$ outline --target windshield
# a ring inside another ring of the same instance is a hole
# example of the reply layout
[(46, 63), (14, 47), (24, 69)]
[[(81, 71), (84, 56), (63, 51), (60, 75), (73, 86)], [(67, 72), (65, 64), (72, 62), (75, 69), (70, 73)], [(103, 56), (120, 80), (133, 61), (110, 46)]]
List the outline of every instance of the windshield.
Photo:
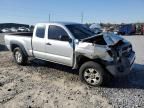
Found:
[(70, 31), (75, 38), (79, 40), (81, 40), (92, 36), (96, 33), (93, 32), (87, 27), (81, 24), (75, 24), (71, 25), (66, 25), (66, 26)]

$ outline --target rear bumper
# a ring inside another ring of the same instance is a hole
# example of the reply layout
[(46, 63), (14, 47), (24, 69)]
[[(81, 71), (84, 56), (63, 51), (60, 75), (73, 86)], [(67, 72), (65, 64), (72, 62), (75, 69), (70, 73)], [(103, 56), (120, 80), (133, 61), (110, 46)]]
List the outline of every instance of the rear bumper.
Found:
[(136, 57), (135, 56), (135, 52), (132, 52), (130, 56), (128, 58), (124, 57), (122, 59), (120, 63), (115, 63), (117, 64), (113, 63), (110, 63), (110, 64), (106, 66), (106, 69), (115, 77), (120, 77), (128, 75), (131, 71), (133, 67), (134, 62)]

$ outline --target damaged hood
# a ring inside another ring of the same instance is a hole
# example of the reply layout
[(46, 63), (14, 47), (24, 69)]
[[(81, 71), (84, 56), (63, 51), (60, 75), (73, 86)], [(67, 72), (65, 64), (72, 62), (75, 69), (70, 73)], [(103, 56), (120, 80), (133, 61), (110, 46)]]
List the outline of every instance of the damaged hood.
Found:
[(77, 44), (76, 45), (75, 50), (77, 54), (80, 54), (85, 56), (91, 59), (100, 58), (104, 60), (111, 61), (113, 60), (113, 58), (108, 52), (109, 50), (117, 48), (117, 46), (119, 46), (124, 43), (129, 42), (125, 40), (125, 39), (118, 35), (116, 35), (112, 33), (103, 33), (101, 34), (100, 34), (93, 36), (90, 37), (82, 40)]
[(120, 36), (113, 33), (100, 33), (102, 34), (95, 35), (88, 38), (86, 38), (80, 41), (85, 42), (90, 42), (102, 45), (105, 45), (112, 46), (116, 44), (121, 41), (124, 41), (122, 42), (127, 41), (125, 39)]
[(125, 42), (126, 40), (119, 35), (118, 35), (111, 33), (105, 33), (104, 32), (103, 37), (106, 42), (108, 46), (111, 46), (116, 44), (121, 41)]

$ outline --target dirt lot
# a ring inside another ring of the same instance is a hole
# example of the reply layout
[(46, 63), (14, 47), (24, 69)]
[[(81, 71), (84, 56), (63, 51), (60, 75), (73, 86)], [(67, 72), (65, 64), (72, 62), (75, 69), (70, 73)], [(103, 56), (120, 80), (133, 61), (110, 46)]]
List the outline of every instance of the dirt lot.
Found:
[(125, 37), (133, 43), (135, 50), (137, 54), (137, 58), (133, 69), (130, 75), (126, 78), (118, 79), (113, 80), (108, 86), (104, 87), (91, 87), (87, 85), (80, 82), (78, 75), (76, 71), (72, 71), (70, 68), (63, 66), (38, 60), (31, 60), (27, 66), (19, 66), (14, 63), (11, 53), (5, 49), (4, 45), (3, 36), (4, 35), (0, 34), (0, 108), (33, 108), (37, 107), (44, 108), (114, 108), (135, 108), (139, 107), (144, 108), (144, 50), (143, 48), (144, 44), (144, 37), (141, 36), (137, 37)]

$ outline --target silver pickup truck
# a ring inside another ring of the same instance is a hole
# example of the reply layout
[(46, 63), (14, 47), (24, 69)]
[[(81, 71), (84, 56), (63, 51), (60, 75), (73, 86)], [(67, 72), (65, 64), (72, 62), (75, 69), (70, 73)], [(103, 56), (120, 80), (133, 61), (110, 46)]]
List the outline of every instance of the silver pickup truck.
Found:
[(105, 33), (97, 34), (93, 33), (90, 29), (81, 24), (75, 23), (67, 23), (69, 22), (58, 23), (54, 22), (56, 23), (40, 23), (35, 26), (33, 33), (20, 33), (8, 35), (5, 35), (5, 43), (8, 49), (13, 52), (14, 59), (18, 65), (26, 65), (28, 58), (29, 57), (33, 57), (39, 59), (57, 63), (71, 67), (73, 68), (71, 69), (79, 70), (79, 75), (81, 80), (86, 83), (93, 86), (98, 86), (102, 85), (106, 82), (108, 81), (110, 76), (118, 77), (128, 75), (131, 70), (133, 64), (135, 59), (135, 52), (133, 51), (131, 43), (119, 36), (111, 33)]

